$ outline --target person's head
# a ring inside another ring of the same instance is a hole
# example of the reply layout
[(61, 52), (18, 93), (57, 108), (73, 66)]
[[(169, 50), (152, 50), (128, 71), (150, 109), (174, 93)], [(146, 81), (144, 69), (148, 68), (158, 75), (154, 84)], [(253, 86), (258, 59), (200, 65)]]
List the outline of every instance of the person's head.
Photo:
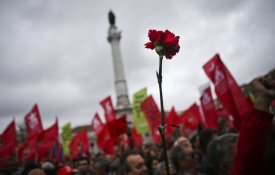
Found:
[(207, 151), (207, 147), (211, 140), (213, 140), (217, 135), (215, 131), (215, 130), (208, 128), (206, 129), (204, 129), (200, 132), (199, 137), (200, 150), (201, 150), (205, 155)]
[(105, 159), (102, 158), (96, 161), (94, 166), (95, 170), (95, 173), (98, 175), (107, 175), (109, 171), (110, 165), (109, 167), (109, 162)]
[(171, 160), (173, 165), (174, 165), (176, 172), (187, 172), (192, 173), (190, 172), (194, 170), (193, 169), (196, 163), (194, 159), (193, 158), (193, 152), (191, 152), (187, 149), (183, 149), (185, 148), (181, 146), (183, 145), (177, 145), (172, 149), (171, 156)]
[(28, 175), (29, 172), (34, 169), (40, 168), (40, 166), (33, 161), (31, 160), (27, 161), (26, 162), (24, 165), (23, 172), (22, 170), (22, 175)]
[(87, 157), (80, 157), (76, 159), (75, 164), (76, 162), (76, 167), (78, 171), (78, 172), (80, 175), (85, 174), (89, 171), (89, 164), (90, 166), (89, 158)]
[(194, 150), (197, 150), (195, 151), (199, 150), (200, 146), (199, 140), (199, 136), (200, 135), (196, 134), (192, 136), (190, 140), (191, 143)]
[(32, 170), (27, 174), (30, 175), (46, 175), (44, 171), (43, 170), (39, 168), (36, 168)]
[(147, 166), (146, 168), (145, 161), (140, 154), (136, 153), (131, 153), (126, 156), (125, 165), (126, 166), (125, 169), (128, 175), (147, 175), (148, 173)]
[(227, 134), (220, 136), (216, 138), (210, 142), (207, 149), (207, 153), (208, 159), (211, 165), (216, 171), (219, 175), (229, 175), (233, 168), (234, 164), (234, 157), (236, 150), (236, 145), (238, 137), (236, 134)]
[(175, 147), (180, 146), (183, 150), (185, 153), (192, 153), (193, 151), (193, 149), (190, 141), (185, 137), (180, 137), (175, 141), (174, 146)]
[(151, 165), (154, 172), (157, 168), (157, 166), (160, 162), (159, 159), (155, 158), (153, 158), (152, 161), (152, 165)]
[(41, 167), (46, 174), (49, 175), (54, 175), (56, 173), (55, 170), (56, 172), (54, 164), (48, 161), (47, 161), (43, 163), (42, 163)]

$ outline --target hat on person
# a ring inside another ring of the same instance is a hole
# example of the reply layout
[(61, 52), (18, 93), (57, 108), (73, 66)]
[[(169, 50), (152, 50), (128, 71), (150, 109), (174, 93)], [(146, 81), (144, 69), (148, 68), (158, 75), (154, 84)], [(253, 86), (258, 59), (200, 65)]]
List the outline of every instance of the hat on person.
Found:
[(67, 165), (59, 169), (56, 175), (70, 175), (76, 173), (74, 169)]

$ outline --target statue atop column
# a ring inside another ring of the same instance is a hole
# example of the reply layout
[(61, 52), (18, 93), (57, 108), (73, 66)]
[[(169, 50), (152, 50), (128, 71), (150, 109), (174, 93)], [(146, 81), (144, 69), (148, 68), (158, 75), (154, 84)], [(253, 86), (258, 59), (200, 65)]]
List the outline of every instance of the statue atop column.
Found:
[(111, 11), (113, 10), (110, 10), (108, 15), (109, 19), (110, 26), (111, 25), (115, 25), (115, 16), (113, 12)]
[(115, 80), (115, 87), (117, 99), (117, 103), (116, 110), (118, 110), (131, 109), (131, 105), (128, 96), (128, 90), (124, 72), (122, 57), (120, 50), (119, 42), (121, 38), (121, 33), (117, 28), (115, 25), (115, 17), (114, 13), (110, 10), (108, 14), (109, 22), (110, 24), (108, 32), (108, 38), (107, 36), (108, 41), (111, 45), (113, 58), (114, 74)]

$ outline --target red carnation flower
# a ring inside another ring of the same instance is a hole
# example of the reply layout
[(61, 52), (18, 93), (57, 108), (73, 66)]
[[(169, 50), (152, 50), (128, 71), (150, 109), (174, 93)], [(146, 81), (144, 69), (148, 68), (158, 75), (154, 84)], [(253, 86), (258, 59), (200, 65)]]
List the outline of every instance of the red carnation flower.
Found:
[(172, 57), (178, 53), (180, 48), (179, 44), (179, 36), (176, 36), (171, 32), (167, 30), (163, 31), (151, 30), (149, 30), (148, 35), (150, 42), (146, 43), (145, 46), (146, 48), (155, 49), (156, 51), (160, 56), (164, 56), (168, 59), (172, 59)]

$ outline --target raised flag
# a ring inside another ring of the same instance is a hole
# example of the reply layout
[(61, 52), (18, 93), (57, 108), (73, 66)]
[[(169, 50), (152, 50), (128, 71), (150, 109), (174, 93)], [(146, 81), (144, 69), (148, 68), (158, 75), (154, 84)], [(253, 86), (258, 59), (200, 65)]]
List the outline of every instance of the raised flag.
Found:
[(115, 111), (113, 106), (112, 101), (110, 96), (106, 97), (108, 98), (103, 99), (100, 103), (104, 110), (105, 116), (106, 121), (107, 123), (112, 121), (115, 120), (116, 120), (116, 116)]
[(39, 109), (37, 104), (35, 104), (30, 112), (26, 114), (25, 119), (24, 117), (25, 121), (26, 127), (28, 138), (30, 138), (34, 135), (38, 134), (43, 131), (43, 128), (40, 114)]
[(128, 133), (126, 137), (126, 135), (120, 139), (119, 143), (119, 147), (127, 150), (128, 149), (135, 149), (133, 148), (137, 149), (143, 144), (144, 140), (142, 136), (143, 135), (141, 135), (137, 132), (135, 128), (132, 128), (131, 130), (131, 134)]
[(172, 126), (175, 125), (179, 126), (181, 123), (181, 121), (178, 115), (177, 114), (175, 109), (174, 106), (173, 106), (167, 118), (165, 123), (167, 124), (166, 131), (166, 136), (169, 137), (172, 133), (176, 131), (177, 127)]
[(91, 126), (93, 130), (94, 130), (97, 135), (100, 133), (104, 126), (104, 125), (99, 116), (97, 112), (94, 116), (94, 118), (92, 120)]
[(58, 124), (58, 120), (56, 120), (56, 122), (50, 127), (39, 134), (38, 133), (37, 142), (37, 146), (38, 160), (42, 160), (46, 158), (52, 158), (53, 156), (53, 146), (59, 144)]
[(126, 133), (127, 131), (127, 126), (126, 115), (125, 115), (121, 117), (120, 118), (108, 123), (107, 123), (111, 137), (114, 139), (118, 138), (121, 135)]
[(182, 113), (180, 118), (181, 118), (183, 126), (182, 131), (185, 136), (187, 136), (195, 132), (199, 125), (200, 124), (202, 123), (202, 118), (199, 109), (198, 105), (195, 103), (188, 108), (188, 109)]
[(228, 112), (222, 107), (218, 108), (217, 107), (216, 112), (218, 117), (223, 118), (226, 122), (226, 126), (229, 130), (230, 129), (234, 128), (234, 120), (232, 116), (228, 114)]
[(217, 116), (211, 91), (210, 86), (207, 86), (201, 90), (201, 94), (200, 101), (201, 105), (205, 120), (206, 124), (205, 126), (206, 128), (219, 129), (218, 121), (218, 117)]
[(25, 141), (20, 147), (18, 151), (18, 156), (17, 154), (18, 160), (21, 163), (23, 163), (28, 160), (36, 160), (37, 150), (36, 146), (37, 144), (37, 135), (32, 136), (34, 137), (29, 138), (26, 140)]
[(233, 77), (226, 67), (223, 63), (218, 54), (217, 53), (214, 57), (203, 66), (205, 72), (210, 79), (213, 83), (215, 87), (215, 91), (219, 99), (223, 105), (224, 107), (228, 112), (230, 114), (234, 117), (234, 122), (236, 127), (239, 128), (241, 124), (241, 118), (247, 114), (251, 109), (252, 108), (252, 104), (248, 97), (247, 99)]
[(89, 144), (88, 135), (86, 130), (82, 130), (74, 136), (73, 137), (70, 142), (69, 146), (71, 153), (72, 158), (75, 158), (79, 156), (85, 156), (89, 155), (89, 149), (90, 145)]
[(112, 139), (109, 131), (109, 128), (106, 123), (103, 127), (103, 128), (97, 136), (97, 143), (98, 147), (102, 150), (105, 155), (113, 155), (114, 140)]
[(9, 144), (5, 145), (2, 145), (0, 148), (0, 168), (1, 168), (7, 165), (15, 160), (14, 157), (15, 157), (13, 145)]
[(144, 139), (143, 139), (142, 135), (141, 135), (137, 132), (135, 128), (132, 128), (131, 137), (131, 141), (133, 142), (134, 148), (137, 148), (144, 143)]
[(13, 120), (7, 127), (3, 132), (1, 138), (2, 146), (11, 146), (14, 151), (17, 146), (17, 141), (16, 130), (15, 121)]
[(149, 126), (144, 114), (141, 110), (141, 104), (147, 97), (147, 90), (148, 89), (144, 88), (134, 93), (133, 98), (133, 117), (134, 125), (136, 129), (136, 131), (140, 134), (144, 134), (149, 132)]
[(161, 113), (152, 95), (151, 95), (145, 99), (142, 103), (141, 105), (141, 109), (144, 113), (149, 124), (151, 130), (152, 138), (155, 143), (160, 143), (161, 141), (161, 137), (159, 133), (158, 126), (160, 126), (161, 122), (160, 117), (161, 119)]
[(62, 128), (61, 138), (62, 140), (62, 145), (63, 151), (65, 156), (69, 156), (70, 153), (69, 148), (69, 144), (71, 140), (72, 136), (71, 125), (71, 123), (69, 123), (65, 124)]

